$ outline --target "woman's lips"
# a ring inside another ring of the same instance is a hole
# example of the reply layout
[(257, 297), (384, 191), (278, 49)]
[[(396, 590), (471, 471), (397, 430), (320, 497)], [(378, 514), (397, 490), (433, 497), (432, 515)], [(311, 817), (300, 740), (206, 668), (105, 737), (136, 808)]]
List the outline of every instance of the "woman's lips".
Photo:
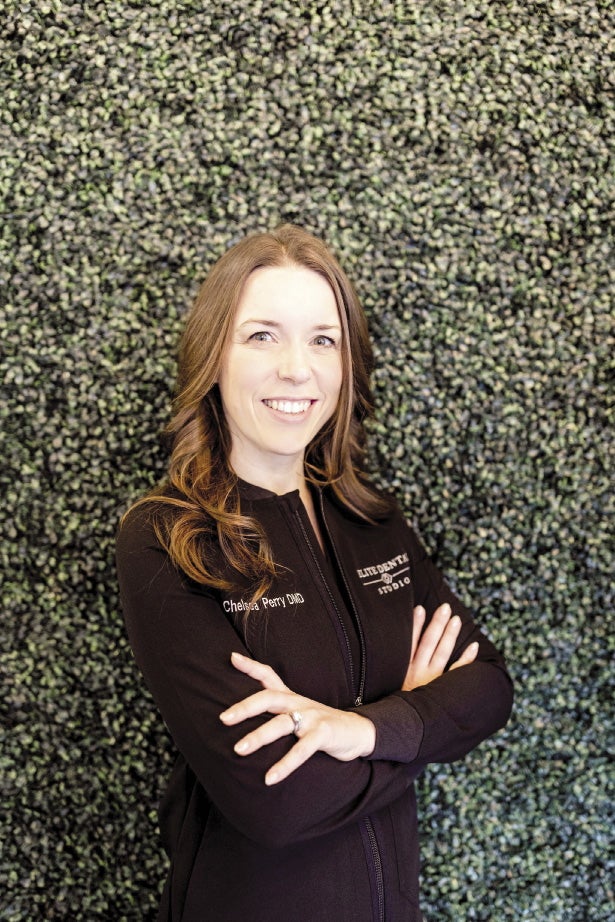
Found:
[(306, 412), (310, 407), (313, 401), (307, 398), (298, 400), (282, 399), (264, 399), (263, 403), (268, 407), (279, 412), (290, 415), (298, 415)]

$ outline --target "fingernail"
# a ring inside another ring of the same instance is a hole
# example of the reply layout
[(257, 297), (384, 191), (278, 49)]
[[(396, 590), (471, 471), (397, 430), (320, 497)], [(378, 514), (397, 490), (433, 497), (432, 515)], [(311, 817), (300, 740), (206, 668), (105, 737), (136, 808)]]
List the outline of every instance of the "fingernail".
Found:
[(235, 716), (233, 711), (225, 711), (220, 714), (220, 719), (224, 722), (231, 721), (234, 717)]
[(265, 784), (269, 786), (275, 784), (278, 779), (278, 773), (274, 771), (272, 772), (268, 772), (265, 777)]
[(240, 753), (247, 751), (248, 747), (248, 743), (244, 741), (239, 741), (234, 747), (235, 752)]
[(442, 607), (444, 611), (444, 613), (450, 615), (451, 611), (451, 607), (450, 607), (449, 603), (444, 603)]
[(236, 651), (233, 651), (231, 654), (231, 659), (236, 658), (242, 659), (245, 658), (242, 654)]

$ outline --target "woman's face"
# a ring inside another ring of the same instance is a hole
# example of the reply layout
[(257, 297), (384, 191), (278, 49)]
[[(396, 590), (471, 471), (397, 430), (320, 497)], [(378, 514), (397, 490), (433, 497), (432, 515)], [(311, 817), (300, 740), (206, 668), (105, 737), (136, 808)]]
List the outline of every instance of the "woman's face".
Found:
[(238, 476), (251, 482), (267, 483), (267, 479), (289, 470), (302, 471), (305, 448), (336, 410), (342, 381), (342, 330), (334, 294), (327, 281), (314, 271), (295, 265), (259, 268), (249, 276), (242, 293), (218, 380), (225, 416), (232, 439), (231, 464)]

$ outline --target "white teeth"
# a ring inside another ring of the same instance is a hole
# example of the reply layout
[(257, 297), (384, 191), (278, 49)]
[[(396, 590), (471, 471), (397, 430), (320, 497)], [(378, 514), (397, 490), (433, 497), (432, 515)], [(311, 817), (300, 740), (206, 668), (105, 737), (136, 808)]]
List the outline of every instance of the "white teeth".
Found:
[(264, 400), (264, 402), (268, 407), (281, 412), (291, 414), (298, 414), (307, 411), (311, 404), (311, 400), (296, 401), (282, 400)]

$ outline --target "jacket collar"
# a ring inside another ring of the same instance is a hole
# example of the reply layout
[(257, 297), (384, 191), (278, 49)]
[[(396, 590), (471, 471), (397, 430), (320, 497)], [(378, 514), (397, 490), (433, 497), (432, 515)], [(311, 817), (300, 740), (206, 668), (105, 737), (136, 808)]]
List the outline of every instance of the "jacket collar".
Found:
[(259, 502), (282, 503), (287, 504), (294, 508), (298, 507), (301, 501), (298, 488), (285, 494), (277, 494), (270, 490), (250, 483), (238, 478), (238, 488), (241, 499), (251, 502)]

